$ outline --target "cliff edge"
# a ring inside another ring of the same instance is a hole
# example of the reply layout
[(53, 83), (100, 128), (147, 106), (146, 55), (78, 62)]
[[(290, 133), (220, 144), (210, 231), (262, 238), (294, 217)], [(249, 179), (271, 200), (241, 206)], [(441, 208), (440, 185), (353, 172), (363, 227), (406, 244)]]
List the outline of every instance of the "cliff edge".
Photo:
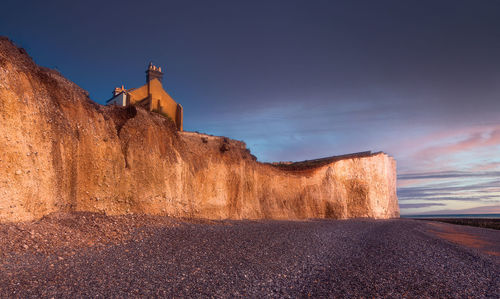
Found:
[(88, 211), (112, 214), (140, 213), (216, 219), (259, 219), (348, 218), (357, 217), (390, 218), (400, 216), (396, 194), (396, 162), (384, 153), (380, 153), (326, 160), (322, 159), (320, 163), (306, 163), (309, 167), (285, 167), (257, 162), (241, 141), (189, 132), (178, 132), (171, 121), (159, 115), (134, 107), (123, 108), (98, 105), (90, 100), (86, 92), (53, 70), (37, 66), (23, 49), (18, 48), (6, 38), (0, 38), (0, 222), (32, 220), (57, 211)]

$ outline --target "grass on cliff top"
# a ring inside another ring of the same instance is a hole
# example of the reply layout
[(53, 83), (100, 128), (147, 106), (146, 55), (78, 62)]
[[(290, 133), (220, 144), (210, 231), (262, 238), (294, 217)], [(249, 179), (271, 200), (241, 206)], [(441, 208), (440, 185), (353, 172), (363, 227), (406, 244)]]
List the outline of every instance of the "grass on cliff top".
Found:
[(158, 109), (154, 109), (151, 111), (161, 115), (166, 118), (173, 122), (174, 122), (172, 118), (167, 114), (164, 112), (158, 110)]

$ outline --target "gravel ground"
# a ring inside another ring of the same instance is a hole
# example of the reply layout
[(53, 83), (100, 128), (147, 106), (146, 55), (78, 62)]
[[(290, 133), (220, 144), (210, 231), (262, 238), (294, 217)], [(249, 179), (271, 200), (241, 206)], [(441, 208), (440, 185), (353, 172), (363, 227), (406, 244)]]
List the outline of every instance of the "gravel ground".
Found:
[[(118, 243), (110, 243), (104, 246), (72, 248), (72, 255), (59, 254), (65, 248), (56, 246), (52, 251), (39, 252), (26, 250), (16, 250), (5, 255), (0, 264), (0, 297), (144, 297), (149, 296), (182, 297), (404, 297), (412, 298), (433, 297), (496, 297), (500, 296), (500, 257), (444, 239), (436, 231), (446, 231), (448, 225), (456, 232), (464, 227), (448, 224), (437, 228), (424, 221), (400, 220), (320, 220), (295, 222), (289, 221), (230, 221), (210, 223), (181, 223), (174, 225), (145, 225), (134, 228), (127, 238)], [(467, 233), (487, 241), (490, 247), (500, 247), (500, 231), (468, 227)]]

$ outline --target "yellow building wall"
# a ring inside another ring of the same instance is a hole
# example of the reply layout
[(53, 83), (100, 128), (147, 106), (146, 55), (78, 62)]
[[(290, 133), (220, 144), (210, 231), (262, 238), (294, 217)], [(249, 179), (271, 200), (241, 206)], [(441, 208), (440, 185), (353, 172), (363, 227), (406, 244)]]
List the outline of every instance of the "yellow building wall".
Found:
[[(161, 82), (157, 79), (153, 79), (145, 85), (138, 88), (130, 92), (129, 91), (130, 99), (130, 104), (134, 104), (143, 100), (151, 94), (151, 102), (147, 104), (149, 104), (149, 108), (152, 112), (152, 110), (160, 111), (168, 115), (176, 124), (178, 129), (182, 131), (183, 126), (182, 123), (183, 122), (182, 107), (178, 110), (178, 105), (172, 98), (163, 88)], [(158, 105), (158, 103), (161, 107), (161, 110)]]
[(135, 104), (140, 101), (148, 97), (148, 85), (146, 84), (129, 92), (130, 100), (130, 104)]

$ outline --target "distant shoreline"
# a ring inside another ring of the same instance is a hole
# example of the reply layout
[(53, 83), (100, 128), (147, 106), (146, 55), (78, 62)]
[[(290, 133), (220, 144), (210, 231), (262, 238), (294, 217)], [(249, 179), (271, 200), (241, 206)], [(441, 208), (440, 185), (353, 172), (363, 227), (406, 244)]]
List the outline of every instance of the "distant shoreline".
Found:
[[(407, 217), (403, 216), (402, 218), (410, 218), (418, 220), (422, 220), (442, 222), (447, 223), (461, 225), (473, 226), (483, 228), (488, 228), (493, 229), (500, 230), (500, 219), (499, 214), (486, 214), (489, 216), (482, 216), (470, 217), (470, 215), (465, 215), (465, 217), (437, 217), (433, 215), (433, 217)], [(456, 215), (446, 215), (449, 216), (458, 216)]]
[(436, 214), (434, 215), (431, 214), (427, 215), (401, 215), (400, 218), (431, 218), (458, 218), (469, 219), (471, 218), (476, 219), (480, 218), (487, 219), (500, 219), (500, 214)]

